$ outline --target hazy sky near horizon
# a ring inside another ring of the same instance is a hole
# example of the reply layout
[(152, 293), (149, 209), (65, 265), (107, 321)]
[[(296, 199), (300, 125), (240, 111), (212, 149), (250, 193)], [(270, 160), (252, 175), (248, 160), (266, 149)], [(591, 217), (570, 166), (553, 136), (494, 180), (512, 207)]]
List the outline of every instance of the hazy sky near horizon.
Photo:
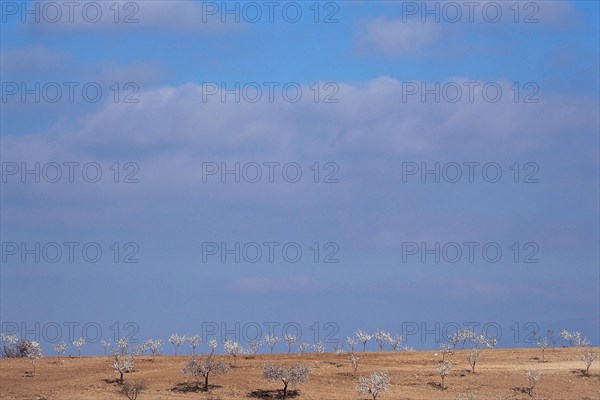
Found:
[[(0, 319), (2, 331), (41, 339), (49, 353), (51, 342), (83, 335), (91, 342), (128, 334), (132, 339), (165, 338), (172, 332), (243, 340), (260, 333), (300, 333), (302, 341), (327, 340), (329, 346), (358, 330), (385, 329), (406, 336), (409, 347), (432, 348), (457, 325), (473, 324), (490, 334), (501, 333), (500, 346), (531, 346), (532, 330), (579, 330), (596, 345), (600, 344), (599, 171), (599, 6), (596, 1), (492, 2), (267, 2), (125, 1), (121, 2), (3, 2), (1, 6), (1, 218)], [(102, 352), (98, 343), (85, 348), (85, 355)]]

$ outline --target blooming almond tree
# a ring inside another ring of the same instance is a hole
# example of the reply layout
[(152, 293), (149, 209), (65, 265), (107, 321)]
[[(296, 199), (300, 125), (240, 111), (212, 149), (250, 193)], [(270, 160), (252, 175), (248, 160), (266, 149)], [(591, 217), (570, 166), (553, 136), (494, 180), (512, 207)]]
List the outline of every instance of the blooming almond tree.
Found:
[(545, 350), (548, 346), (549, 345), (548, 340), (547, 338), (539, 338), (537, 341), (537, 346), (541, 349), (542, 355), (542, 357), (541, 362), (544, 363), (545, 361), (544, 354), (545, 356)]
[(445, 377), (449, 374), (452, 366), (449, 362), (442, 361), (438, 363), (437, 371), (441, 378), (441, 388), (445, 390), (444, 381)]
[(135, 355), (138, 356), (143, 356), (149, 348), (148, 347), (146, 343), (144, 342), (145, 343), (140, 343), (136, 345), (134, 352)]
[(209, 385), (209, 376), (212, 374), (226, 374), (229, 370), (228, 366), (223, 362), (210, 355), (197, 358), (193, 356), (187, 363), (182, 372), (191, 375), (196, 381), (198, 385), (200, 382), (200, 378), (204, 378), (204, 391), (208, 391)]
[(301, 354), (303, 354), (305, 353), (308, 348), (309, 350), (310, 345), (308, 343), (302, 342), (298, 344), (298, 348)]
[(533, 391), (536, 384), (540, 379), (542, 374), (540, 370), (525, 370), (524, 374), (528, 382), (527, 393), (531, 396), (533, 395)]
[(284, 386), (282, 392), (282, 399), (286, 399), (288, 387), (291, 385), (301, 384), (308, 380), (310, 373), (310, 368), (302, 364), (297, 363), (290, 367), (286, 366), (277, 366), (271, 363), (266, 363), (263, 368), (263, 377), (271, 382), (275, 383), (282, 382)]
[(192, 355), (196, 354), (195, 353), (195, 350), (199, 343), (200, 343), (201, 339), (199, 335), (192, 335), (194, 336), (189, 336), (188, 335), (187, 340), (190, 345), (192, 349)]
[(81, 351), (86, 343), (85, 339), (82, 337), (79, 338), (73, 341), (73, 346), (77, 349), (79, 358), (81, 355)]
[(292, 346), (296, 343), (297, 337), (294, 335), (290, 335), (286, 334), (285, 336), (284, 334), (284, 340), (288, 345), (288, 354), (291, 353)]
[(581, 358), (584, 363), (586, 367), (585, 371), (585, 375), (589, 375), (589, 369), (592, 364), (595, 360), (597, 355), (591, 348), (586, 348)]
[(353, 353), (356, 347), (357, 343), (356, 339), (355, 339), (351, 337), (347, 337), (347, 343), (350, 348), (350, 351)]
[(352, 374), (355, 375), (357, 371), (359, 363), (360, 357), (356, 356), (353, 352), (348, 358), (350, 362), (352, 370)]
[(169, 335), (169, 342), (174, 345), (175, 351), (175, 355), (179, 354), (178, 353), (178, 348), (184, 343), (186, 339), (185, 336), (182, 336), (177, 333), (176, 333)]
[(3, 345), (2, 352), (2, 356), (8, 358), (12, 358), (21, 357), (19, 346), (20, 341), (18, 336), (16, 334), (12, 334), (8, 335), (3, 333), (1, 335), (1, 340)]
[(107, 355), (108, 353), (109, 348), (110, 350), (111, 344), (110, 339), (106, 339), (101, 341), (101, 344), (104, 350), (104, 354)]
[(215, 339), (210, 339), (208, 343), (210, 350), (210, 355), (213, 355), (218, 346), (218, 341)]
[(316, 353), (324, 353), (325, 351), (325, 345), (323, 341), (319, 341), (314, 344), (313, 345), (313, 351)]
[(243, 354), (244, 350), (243, 348), (238, 342), (234, 341), (226, 340), (224, 344), (224, 349), (226, 353), (227, 354), (232, 356), (234, 360), (234, 367), (236, 364), (237, 356), (241, 354)]
[(161, 354), (162, 350), (162, 340), (160, 339), (148, 339), (145, 343), (146, 348), (149, 349), (152, 354), (152, 359), (154, 359), (157, 354)]
[(134, 363), (134, 359), (132, 355), (122, 355), (117, 352), (114, 353), (115, 360), (113, 364), (113, 369), (120, 374), (119, 382), (123, 384), (123, 379), (124, 373), (127, 373), (133, 371)]
[(566, 330), (563, 330), (560, 334), (561, 339), (569, 342), (571, 346), (578, 347), (586, 347), (590, 345), (589, 339), (585, 338), (581, 339), (581, 332), (578, 331), (570, 332)]
[(25, 348), (25, 355), (29, 360), (33, 367), (33, 374), (35, 377), (36, 367), (37, 361), (43, 356), (42, 349), (40, 343), (35, 341), (27, 341)]
[(388, 343), (391, 339), (391, 335), (387, 332), (382, 331), (378, 329), (375, 333), (374, 335), (375, 339), (378, 344), (380, 348), (380, 351), (383, 351), (383, 349), (386, 343)]
[(471, 367), (471, 370), (472, 374), (475, 374), (475, 367), (480, 357), (480, 350), (477, 348), (473, 348), (467, 357), (468, 362)]
[(57, 358), (60, 359), (60, 358), (65, 352), (67, 348), (67, 344), (66, 343), (61, 341), (61, 342), (58, 343), (54, 345), (54, 349), (57, 354)]
[(248, 358), (254, 358), (256, 355), (262, 344), (261, 340), (257, 339), (253, 339), (249, 341), (248, 350), (247, 352)]
[(387, 373), (379, 371), (376, 371), (370, 375), (360, 378), (357, 384), (356, 389), (360, 394), (367, 394), (371, 395), (374, 400), (383, 392), (389, 390), (390, 386), (390, 379)]
[(264, 341), (267, 343), (270, 348), (271, 355), (273, 352), (273, 350), (276, 345), (280, 340), (280, 338), (276, 336), (266, 335), (265, 334)]
[(388, 338), (388, 343), (392, 348), (394, 351), (398, 350), (398, 347), (402, 344), (403, 340), (403, 336), (399, 335), (391, 336), (391, 334)]
[(358, 339), (363, 345), (363, 352), (366, 351), (366, 346), (367, 342), (373, 338), (373, 335), (367, 333), (362, 331), (363, 330), (358, 330), (356, 333), (356, 335)]

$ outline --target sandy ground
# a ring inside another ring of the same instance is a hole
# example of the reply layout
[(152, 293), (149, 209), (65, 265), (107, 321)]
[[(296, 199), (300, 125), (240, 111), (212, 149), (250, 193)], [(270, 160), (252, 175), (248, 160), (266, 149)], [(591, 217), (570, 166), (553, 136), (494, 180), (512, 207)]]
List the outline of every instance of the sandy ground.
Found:
[[(475, 373), (471, 373), (466, 359), (467, 351), (456, 351), (446, 359), (453, 364), (452, 372), (445, 379), (446, 389), (439, 388), (440, 379), (435, 369), (441, 355), (434, 351), (404, 352), (379, 352), (357, 353), (361, 358), (356, 376), (352, 375), (348, 355), (322, 354), (295, 354), (259, 355), (252, 359), (237, 358), (237, 367), (232, 367), (227, 375), (215, 376), (209, 381), (213, 386), (209, 392), (182, 392), (174, 389), (192, 381), (180, 371), (190, 356), (157, 356), (154, 361), (148, 355), (137, 359), (134, 372), (125, 375), (125, 380), (146, 382), (148, 388), (138, 396), (138, 400), (193, 399), (214, 400), (275, 398), (278, 387), (262, 379), (262, 365), (267, 361), (284, 364), (302, 362), (312, 367), (309, 382), (297, 387), (296, 399), (368, 399), (357, 394), (355, 388), (358, 377), (377, 370), (387, 371), (391, 378), (391, 389), (377, 399), (456, 399), (462, 394), (473, 393), (476, 399), (532, 399), (521, 390), (526, 386), (524, 371), (528, 369), (542, 370), (542, 378), (534, 390), (534, 399), (600, 400), (600, 369), (598, 359), (592, 364), (589, 377), (582, 374), (583, 363), (580, 359), (581, 349), (547, 349), (544, 364), (539, 360), (542, 352), (538, 349), (496, 349), (483, 351)], [(32, 368), (27, 359), (1, 359), (0, 364), (0, 399), (73, 400), (127, 398), (119, 393), (119, 384), (115, 382), (117, 375), (112, 369), (112, 357), (64, 358), (61, 363), (55, 358), (43, 358), (37, 364), (35, 376), (31, 376)], [(220, 355), (231, 365), (231, 359)]]

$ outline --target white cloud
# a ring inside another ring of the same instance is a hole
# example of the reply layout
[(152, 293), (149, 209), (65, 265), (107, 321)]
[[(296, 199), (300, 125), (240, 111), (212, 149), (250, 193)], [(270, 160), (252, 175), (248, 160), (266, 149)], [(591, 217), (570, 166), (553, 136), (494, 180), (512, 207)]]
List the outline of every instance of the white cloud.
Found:
[[(210, 33), (220, 33), (241, 29), (241, 22), (236, 22), (234, 16), (229, 17), (223, 23), (219, 11), (219, 2), (173, 1), (136, 1), (120, 0), (108, 2), (79, 2), (71, 7), (59, 2), (54, 2), (50, 5), (43, 1), (38, 1), (32, 5), (28, 5), (28, 9), (38, 9), (39, 20), (37, 22), (31, 15), (26, 18), (27, 26), (34, 31), (46, 33), (54, 33), (82, 31), (103, 31), (108, 32), (118, 30), (147, 30)], [(15, 16), (10, 14), (9, 18), (20, 18), (19, 13)], [(216, 15), (213, 5), (217, 7)]]
[(356, 44), (359, 51), (364, 53), (368, 53), (372, 52), (386, 56), (403, 56), (420, 55), (426, 50), (428, 46), (438, 40), (442, 30), (440, 24), (428, 24), (412, 19), (404, 22), (400, 19), (375, 18), (359, 22), (357, 32), (357, 40)]

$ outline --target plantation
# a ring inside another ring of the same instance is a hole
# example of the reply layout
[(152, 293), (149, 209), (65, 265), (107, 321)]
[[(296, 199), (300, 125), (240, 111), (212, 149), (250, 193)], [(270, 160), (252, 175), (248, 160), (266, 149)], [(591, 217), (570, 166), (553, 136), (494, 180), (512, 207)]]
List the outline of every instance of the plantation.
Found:
[[(176, 346), (179, 356), (156, 355), (149, 351), (135, 354), (122, 347), (111, 356), (75, 357), (49, 356), (35, 359), (35, 375), (29, 357), (3, 358), (0, 365), (1, 399), (56, 399), (67, 400), (127, 398), (140, 400), (193, 399), (268, 399), (283, 398), (283, 388), (287, 399), (451, 399), (580, 399), (596, 400), (600, 389), (600, 373), (596, 359), (587, 365), (599, 348), (577, 347), (546, 349), (543, 363), (539, 348), (521, 349), (497, 349), (475, 345), (471, 348), (448, 350), (446, 345), (439, 351), (407, 351), (325, 352), (257, 354), (243, 350), (240, 344), (229, 342), (227, 348), (237, 348), (238, 356), (203, 354), (208, 344)], [(474, 373), (470, 364), (474, 348), (480, 353)]]

